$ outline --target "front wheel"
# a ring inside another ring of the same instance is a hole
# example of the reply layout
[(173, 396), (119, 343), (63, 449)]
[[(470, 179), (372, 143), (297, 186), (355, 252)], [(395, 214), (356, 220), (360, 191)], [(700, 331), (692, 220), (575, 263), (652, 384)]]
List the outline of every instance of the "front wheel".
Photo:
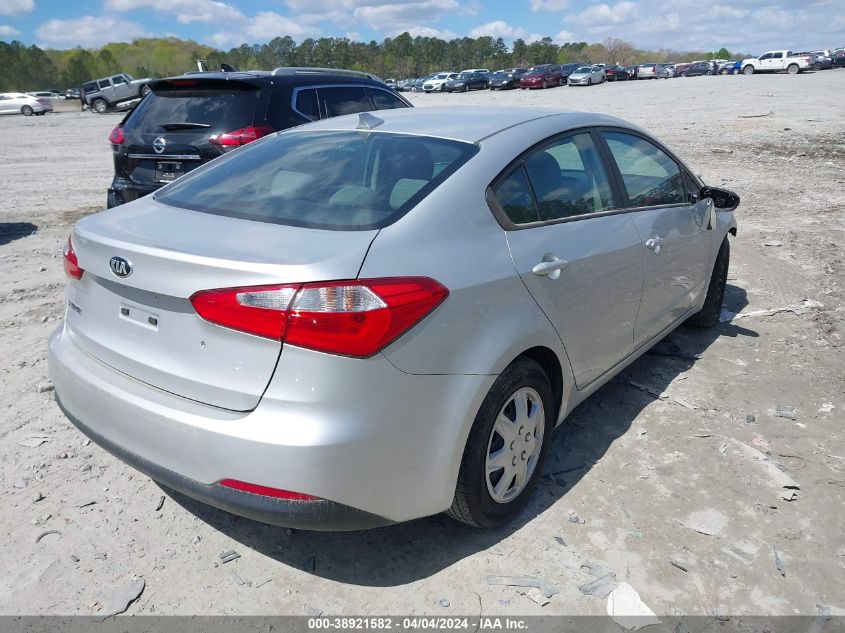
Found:
[(726, 69), (724, 69), (720, 71), (721, 76), (722, 75), (726, 75), (728, 74), (728, 70)]
[(725, 237), (718, 253), (710, 279), (704, 304), (701, 310), (688, 319), (689, 324), (698, 327), (712, 327), (719, 322), (726, 285), (730, 255), (729, 239)]
[(744, 67), (742, 71), (744, 75), (753, 75), (755, 71), (753, 66), (749, 65), (748, 65)]
[(550, 442), (554, 410), (549, 380), (542, 368), (534, 361), (521, 356), (505, 369), (496, 380), (484, 400), (475, 419), (464, 450), (452, 506), (447, 512), (452, 518), (476, 527), (491, 528), (501, 526), (513, 518), (526, 504), (541, 472)]
[(142, 97), (146, 96), (151, 90), (150, 85), (146, 84), (142, 86), (140, 93)]
[(588, 86), (591, 86), (592, 84), (592, 79), (590, 78), (588, 78)]
[(796, 74), (799, 72), (799, 68), (797, 64), (792, 64), (788, 66), (787, 71), (790, 74)]
[(21, 107), (21, 113), (25, 116), (29, 116), (33, 115), (34, 111), (32, 107), (28, 105), (25, 105)]

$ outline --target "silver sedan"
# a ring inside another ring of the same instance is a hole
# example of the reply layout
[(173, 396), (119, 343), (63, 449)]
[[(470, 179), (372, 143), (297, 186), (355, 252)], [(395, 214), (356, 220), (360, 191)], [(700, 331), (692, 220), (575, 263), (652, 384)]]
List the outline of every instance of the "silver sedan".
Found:
[(570, 86), (581, 85), (590, 85), (603, 83), (606, 78), (603, 67), (597, 66), (586, 66), (577, 68), (568, 78), (568, 83)]
[(572, 409), (684, 321), (708, 327), (718, 322), (729, 262), (728, 233), (735, 233), (736, 194), (707, 186), (666, 147), (641, 128), (609, 116), (532, 109), (459, 107), (387, 111), (333, 118), (267, 137), (194, 170), (149, 197), (79, 220), (66, 244), (67, 302), (64, 322), (49, 339), (49, 365), (59, 406), (81, 431), (116, 456), (163, 484), (219, 508), (266, 522), (310, 529), (358, 529), (444, 512), (482, 528), (504, 524), (523, 508), (543, 469), (553, 430)]

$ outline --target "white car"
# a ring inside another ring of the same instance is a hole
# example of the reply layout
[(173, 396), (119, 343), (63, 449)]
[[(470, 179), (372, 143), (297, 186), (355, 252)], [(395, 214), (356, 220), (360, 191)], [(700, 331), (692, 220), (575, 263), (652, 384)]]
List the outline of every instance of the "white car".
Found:
[(456, 78), (459, 73), (449, 72), (443, 72), (437, 74), (424, 82), (422, 87), (424, 92), (433, 92), (437, 91), (441, 92), (445, 92), (446, 88), (445, 87), (446, 82)]
[(21, 93), (11, 93), (0, 93), (0, 114), (22, 114), (26, 116), (30, 116), (34, 114), (42, 115), (53, 110), (53, 106), (49, 100)]

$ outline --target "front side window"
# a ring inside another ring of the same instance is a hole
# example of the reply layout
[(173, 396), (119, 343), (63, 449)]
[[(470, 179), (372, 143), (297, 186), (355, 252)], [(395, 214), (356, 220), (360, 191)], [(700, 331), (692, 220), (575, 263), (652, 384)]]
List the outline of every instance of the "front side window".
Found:
[(120, 84), (124, 84), (128, 83), (126, 79), (122, 76), (114, 76), (116, 77), (112, 77), (112, 83), (116, 85)]
[(686, 193), (680, 169), (676, 162), (656, 146), (640, 137), (618, 132), (604, 132), (605, 139), (621, 175), (631, 206), (640, 207), (673, 204), (686, 204)]
[(336, 230), (370, 230), (390, 225), (418, 204), (479, 150), (474, 144), (435, 138), (373, 132), (344, 131), (340, 132), (290, 132), (265, 138), (182, 177), (156, 194), (156, 200), (172, 206), (224, 216), (277, 224)]

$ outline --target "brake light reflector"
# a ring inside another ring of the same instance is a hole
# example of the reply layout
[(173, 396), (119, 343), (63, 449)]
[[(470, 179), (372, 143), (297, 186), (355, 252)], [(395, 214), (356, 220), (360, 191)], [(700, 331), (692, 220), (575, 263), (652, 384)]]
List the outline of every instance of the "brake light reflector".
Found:
[(119, 145), (124, 142), (125, 138), (121, 125), (117, 125), (111, 132), (108, 138), (109, 142), (115, 145)]
[(244, 492), (270, 497), (288, 500), (299, 501), (316, 501), (321, 499), (306, 494), (268, 487), (232, 479), (225, 479), (218, 482), (219, 485)]
[(77, 257), (72, 244), (71, 237), (69, 237), (66, 243), (63, 253), (63, 258), (64, 270), (69, 277), (79, 280), (82, 278), (84, 271), (79, 265)]
[(268, 126), (249, 126), (229, 132), (214, 135), (209, 138), (210, 142), (224, 150), (244, 145), (276, 131), (272, 128)]
[(212, 323), (297, 346), (327, 353), (358, 357), (370, 357), (398, 338), (426, 316), (448, 296), (449, 291), (435, 280), (423, 277), (371, 279), (276, 286), (264, 286), (203, 291), (194, 294), (190, 300), (199, 315)]

